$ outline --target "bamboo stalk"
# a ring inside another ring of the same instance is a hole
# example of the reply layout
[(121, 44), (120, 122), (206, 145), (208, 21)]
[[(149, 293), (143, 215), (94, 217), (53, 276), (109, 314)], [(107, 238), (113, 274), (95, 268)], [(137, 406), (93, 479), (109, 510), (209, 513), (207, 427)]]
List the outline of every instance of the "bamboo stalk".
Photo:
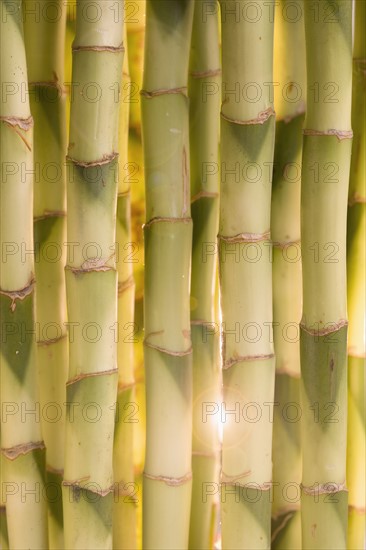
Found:
[(76, 549), (112, 549), (113, 485), (113, 440), (118, 378), (115, 333), (117, 322), (117, 279), (115, 245), (118, 178), (118, 137), (119, 93), (122, 75), (123, 53), (123, 26), (117, 14), (123, 14), (123, 2), (79, 0), (77, 4), (76, 33), (73, 45), (73, 95), (71, 99), (70, 138), (68, 153), (67, 221), (68, 241), (78, 245), (68, 250), (66, 279), (68, 314), (70, 326), (69, 337), (70, 352), (67, 391), (66, 444), (63, 490), (65, 537), (65, 547)]
[[(35, 265), (36, 287), (35, 317), (37, 325), (37, 359), (40, 382), (40, 407), (46, 413), (41, 415), (42, 429), (46, 445), (47, 481), (54, 488), (53, 495), (49, 502), (49, 548), (63, 548), (63, 523), (61, 489), (64, 461), (64, 430), (67, 370), (66, 297), (64, 269), (66, 257), (65, 182), (66, 127), (65, 110), (65, 97), (63, 89), (64, 71), (64, 45), (66, 12), (64, 2), (60, 0), (56, 3), (50, 0), (26, 0), (23, 4), (25, 41), (27, 60), (31, 111), (35, 122), (34, 139), (34, 159), (35, 169), (34, 204), (33, 209), (36, 261)], [(52, 16), (52, 10), (56, 10), (57, 17)]]
[(307, 65), (307, 110), (303, 142), (301, 228), (303, 267), (303, 311), (300, 331), (303, 464), (302, 483), (302, 545), (304, 549), (346, 548), (347, 520), (346, 464), (347, 386), (346, 231), (347, 200), (352, 140), (351, 119), (352, 47), (352, 3), (342, 0), (332, 3), (331, 14), (327, 2), (320, 1), (316, 4), (305, 2), (305, 22)]
[(366, 45), (364, 31), (366, 20), (366, 3), (358, 1), (355, 4), (355, 32), (353, 60), (352, 126), (354, 134), (352, 153), (347, 232), (347, 267), (349, 330), (348, 341), (348, 414), (347, 481), (349, 492), (349, 505), (348, 548), (363, 549), (365, 542), (365, 470), (365, 366), (366, 349), (365, 334), (365, 307), (366, 299), (364, 282), (366, 273), (366, 244), (365, 240), (366, 228), (365, 150), (366, 86)]
[(188, 73), (189, 52), (194, 4), (191, 0), (149, 0), (147, 4), (144, 75), (142, 97), (142, 123), (146, 184), (145, 267), (144, 315), (145, 323), (145, 357), (147, 433), (143, 494), (143, 549), (179, 549), (188, 547), (191, 489), (192, 397), (191, 343), (189, 301), (192, 234), (189, 194), (189, 113), (186, 92)]
[(222, 546), (225, 550), (270, 548), (272, 423), (267, 405), (273, 403), (275, 367), (272, 332), (272, 290), (270, 224), (271, 191), (275, 122), (273, 106), (273, 72), (272, 68), (274, 3), (256, 4), (257, 15), (248, 12), (254, 5), (250, 2), (221, 1), (223, 89), (221, 123), (221, 185), (219, 243), (224, 401), (221, 416), (223, 431), (221, 487), (222, 521)]
[(137, 0), (126, 5), (125, 20), (126, 21), (128, 45), (130, 72), (131, 79), (128, 84), (124, 86), (130, 105), (130, 126), (139, 136), (141, 133), (141, 107), (140, 92), (142, 88), (142, 80), (144, 60), (146, 5), (146, 0)]
[(10, 548), (21, 548), (40, 549), (48, 547), (47, 520), (47, 505), (45, 497), (45, 448), (41, 434), (39, 402), (35, 356), (33, 231), (32, 224), (33, 184), (33, 123), (27, 94), (27, 71), (23, 33), (22, 2), (1, 2), (1, 55), (2, 79), (4, 94), (0, 109), (1, 133), (1, 158), (6, 171), (1, 180), (1, 211), (0, 222), (1, 228), (2, 264), (0, 274), (0, 297), (2, 338), (1, 359), (1, 401), (3, 409), (1, 431), (2, 465), (2, 490), (6, 508), (7, 525)]
[(274, 343), (276, 359), (275, 400), (273, 434), (273, 480), (275, 484), (272, 511), (272, 548), (292, 549), (301, 548), (300, 498), (301, 468), (300, 416), (300, 352), (298, 328), (301, 317), (302, 287), (301, 274), (300, 231), (301, 157), (306, 88), (305, 45), (303, 10), (303, 0), (295, 2), (281, 0), (276, 7), (275, 27), (274, 102), (276, 113), (276, 137), (274, 159), (271, 221), (273, 246), (273, 297)]
[[(215, 291), (217, 260), (216, 239), (218, 229), (219, 203), (219, 171), (218, 167), (220, 90), (221, 76), (219, 50), (218, 16), (216, 2), (209, 3), (200, 0), (195, 3), (190, 61), (189, 95), (190, 103), (190, 153), (191, 193), (193, 228), (191, 310), (191, 324), (193, 351), (193, 416), (192, 471), (193, 476), (189, 548), (196, 549), (213, 548), (213, 531), (218, 511), (219, 455), (219, 444), (217, 404), (221, 402), (221, 385), (219, 363), (219, 331), (215, 316)], [(204, 17), (208, 7), (212, 12), (211, 17)], [(212, 403), (215, 407), (212, 415)]]
[[(135, 494), (133, 441), (135, 417), (130, 421), (130, 412), (135, 410), (135, 390), (133, 342), (129, 336), (134, 322), (134, 311), (135, 285), (133, 275), (133, 263), (126, 261), (124, 251), (129, 249), (131, 242), (131, 224), (130, 185), (126, 176), (125, 169), (128, 159), (129, 102), (122, 102), (120, 110), (119, 154), (119, 181), (117, 205), (116, 240), (118, 251), (117, 269), (118, 275), (118, 333), (117, 346), (118, 380), (117, 413), (114, 441), (114, 476), (115, 482), (118, 486), (118, 496), (115, 500), (113, 522), (113, 548), (134, 550), (136, 546), (136, 497), (129, 496)], [(127, 51), (125, 51), (123, 66), (123, 83), (130, 81)], [(123, 42), (126, 46), (126, 28)]]

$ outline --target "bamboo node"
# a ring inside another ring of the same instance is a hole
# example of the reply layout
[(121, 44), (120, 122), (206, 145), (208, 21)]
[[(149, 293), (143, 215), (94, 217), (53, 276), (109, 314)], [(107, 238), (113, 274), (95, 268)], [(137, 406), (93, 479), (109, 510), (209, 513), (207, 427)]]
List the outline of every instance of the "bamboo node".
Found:
[(217, 192), (212, 192), (204, 190), (201, 190), (195, 195), (191, 197), (191, 203), (193, 203), (198, 200), (204, 198), (210, 198), (215, 199), (219, 197), (219, 193)]
[(190, 71), (189, 75), (193, 78), (198, 79), (217, 76), (221, 75), (222, 72), (220, 68), (216, 69), (214, 69), (203, 71)]
[(143, 476), (149, 479), (156, 481), (162, 481), (166, 484), (170, 486), (179, 486), (191, 481), (192, 477), (192, 473), (190, 472), (183, 476), (178, 478), (171, 477), (159, 475), (160, 476), (154, 476), (156, 475), (149, 474), (144, 471)]
[(118, 282), (118, 295), (122, 294), (124, 292), (130, 288), (135, 286), (135, 283), (133, 275), (132, 275), (125, 280), (120, 282)]
[(188, 224), (192, 222), (192, 218), (190, 217), (175, 218), (171, 217), (154, 217), (147, 222), (143, 225), (143, 229), (147, 228), (156, 223), (183, 223)]
[(300, 324), (300, 329), (309, 334), (313, 336), (323, 336), (337, 332), (344, 327), (348, 326), (348, 322), (346, 319), (342, 319), (337, 322), (332, 322), (326, 323), (326, 326), (322, 328), (319, 327), (319, 322), (317, 328), (313, 328), (306, 326), (305, 322), (302, 321)]
[(115, 369), (111, 369), (103, 371), (87, 373), (82, 373), (72, 378), (66, 382), (66, 386), (70, 386), (71, 385), (79, 382), (87, 378), (95, 377), (100, 376), (113, 375), (118, 373), (118, 368), (113, 368)]
[(100, 166), (108, 164), (118, 157), (120, 153), (116, 152), (111, 152), (113, 153), (102, 155), (104, 156), (100, 159), (95, 161), (80, 161), (73, 158), (69, 155), (66, 156), (66, 159), (76, 165), (85, 168), (89, 168), (97, 166)]
[(49, 210), (45, 210), (42, 215), (36, 216), (34, 216), (33, 221), (36, 222), (42, 221), (46, 219), (58, 218), (66, 216), (66, 212), (62, 210), (55, 210), (51, 211)]
[(259, 113), (257, 118), (246, 120), (232, 119), (234, 118), (229, 117), (223, 113), (223, 111), (220, 112), (222, 118), (229, 122), (240, 125), (261, 125), (268, 121), (268, 119), (276, 114), (273, 108), (269, 107), (268, 109)]
[(344, 492), (348, 492), (345, 481), (342, 483), (329, 482), (324, 484), (315, 484), (311, 486), (305, 486), (301, 483), (301, 488), (304, 493), (305, 494), (310, 496), (324, 494), (331, 494), (346, 491)]
[(322, 130), (307, 129), (303, 129), (303, 135), (314, 136), (335, 136), (340, 141), (343, 139), (351, 139), (353, 138), (353, 134), (352, 130), (343, 131), (341, 130), (334, 129), (330, 129), (322, 131)]
[(288, 522), (295, 514), (297, 510), (288, 510), (290, 511), (284, 513), (283, 516), (281, 523), (279, 524), (277, 528), (273, 530), (271, 538), (271, 542), (273, 543), (278, 535), (285, 527)]
[(155, 332), (156, 333), (151, 333), (145, 338), (143, 342), (145, 346), (165, 354), (172, 356), (179, 357), (181, 357), (192, 354), (192, 346), (190, 346), (187, 350), (183, 351), (177, 351), (169, 350), (160, 346), (155, 345), (148, 341), (149, 336), (155, 335), (159, 333)]
[(11, 291), (7, 291), (0, 289), (0, 294), (6, 296), (12, 300), (10, 307), (11, 311), (14, 312), (16, 308), (16, 300), (22, 300), (26, 298), (27, 296), (31, 295), (34, 290), (35, 279), (32, 277), (28, 285), (22, 289), (18, 290)]
[(366, 197), (364, 197), (356, 192), (351, 196), (350, 195), (348, 202), (348, 206), (351, 207), (356, 204), (365, 204), (366, 202)]
[(14, 116), (0, 116), (0, 121), (4, 122), (13, 127), (17, 126), (23, 130), (26, 131), (30, 130), (33, 126), (34, 125), (34, 121), (32, 115), (27, 118), (22, 118)]
[(263, 233), (241, 233), (234, 236), (226, 236), (219, 234), (217, 239), (230, 243), (250, 243), (266, 241), (270, 241), (272, 237), (269, 230)]
[(125, 52), (125, 49), (123, 44), (122, 44), (118, 46), (112, 46), (104, 45), (94, 46), (90, 45), (86, 46), (72, 46), (72, 52), (94, 51), (97, 52), (107, 52), (116, 53)]
[(181, 94), (185, 97), (187, 97), (187, 88), (185, 85), (184, 87), (170, 88), (164, 88), (151, 91), (143, 90), (140, 91), (140, 95), (145, 97), (149, 99), (151, 99), (158, 96), (165, 95), (177, 94)]
[[(263, 354), (244, 356), (240, 356), (229, 358), (228, 360), (224, 360), (223, 369), (226, 370), (234, 366), (239, 363), (248, 361), (263, 360), (273, 359), (275, 356), (274, 352), (269, 354)], [(224, 333), (223, 338), (226, 337)]]
[[(83, 491), (87, 491), (94, 494), (98, 495), (102, 497), (106, 496), (114, 491), (115, 489), (114, 485), (111, 486), (105, 489), (103, 489), (96, 483), (90, 481), (90, 476), (86, 476), (85, 478), (81, 478), (73, 481), (63, 480), (62, 486), (66, 487), (70, 487), (73, 493), (73, 498), (77, 501), (80, 497), (80, 493)], [(83, 486), (83, 482), (87, 484), (87, 486)]]
[(3, 455), (7, 458), (12, 461), (19, 457), (20, 455), (24, 455), (36, 450), (45, 450), (45, 445), (43, 441), (39, 441), (37, 442), (31, 442), (14, 446), (10, 448), (2, 448), (1, 451)]

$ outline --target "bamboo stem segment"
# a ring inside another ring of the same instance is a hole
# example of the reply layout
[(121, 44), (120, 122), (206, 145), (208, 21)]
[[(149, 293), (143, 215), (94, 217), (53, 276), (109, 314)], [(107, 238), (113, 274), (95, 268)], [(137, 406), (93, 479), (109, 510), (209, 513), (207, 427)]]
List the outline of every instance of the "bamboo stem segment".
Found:
[[(65, 94), (63, 89), (64, 73), (64, 49), (66, 14), (66, 6), (61, 0), (56, 4), (50, 0), (25, 0), (23, 7), (25, 27), (25, 38), (30, 96), (30, 107), (35, 124), (34, 137), (34, 149), (35, 181), (33, 214), (34, 220), (36, 295), (37, 357), (40, 385), (40, 397), (41, 409), (50, 413), (42, 414), (41, 422), (46, 446), (47, 480), (57, 497), (49, 499), (49, 548), (63, 548), (63, 524), (61, 490), (64, 462), (64, 433), (67, 368), (66, 297), (64, 267), (66, 260), (66, 220), (65, 216), (66, 202), (65, 188), (66, 170), (65, 164), (66, 142)], [(47, 16), (55, 7), (60, 17), (54, 18)], [(53, 422), (51, 407), (57, 410), (57, 421)], [(38, 11), (44, 15), (39, 17), (31, 16)]]
[[(218, 12), (215, 1), (210, 4), (203, 0), (198, 0), (195, 4), (190, 61), (190, 74), (188, 92), (190, 103), (190, 159), (193, 232), (191, 293), (191, 322), (193, 357), (193, 418), (192, 471), (193, 477), (189, 548), (196, 549), (213, 548), (213, 527), (217, 522), (219, 499), (218, 489), (219, 477), (219, 456), (218, 405), (221, 401), (221, 379), (219, 365), (219, 330), (215, 312), (215, 291), (217, 260), (216, 240), (218, 229), (219, 205), (219, 121), (221, 76), (219, 50)], [(211, 17), (203, 17), (208, 7), (214, 13)]]
[(365, 140), (366, 98), (366, 44), (364, 30), (366, 22), (366, 3), (358, 1), (355, 4), (355, 19), (353, 63), (352, 126), (354, 134), (352, 151), (347, 228), (347, 270), (349, 326), (348, 343), (348, 427), (347, 450), (347, 484), (349, 492), (348, 539), (348, 548), (363, 549), (365, 540), (365, 469), (365, 375), (366, 362), (365, 321), (365, 310), (366, 297), (364, 281), (366, 273), (366, 180), (365, 175), (366, 167)]
[(273, 403), (275, 368), (272, 331), (272, 276), (270, 226), (271, 192), (275, 122), (273, 106), (273, 54), (274, 2), (258, 6), (257, 17), (246, 16), (253, 6), (251, 2), (221, 1), (222, 41), (222, 67), (223, 73), (221, 127), (221, 182), (219, 244), (220, 280), (222, 320), (223, 391), (224, 395), (222, 415), (223, 435), (221, 484), (222, 530), (222, 548), (227, 549), (265, 549), (270, 547), (271, 488), (272, 470), (271, 454), (272, 438), (272, 421), (265, 404)]
[(145, 292), (144, 297), (147, 436), (143, 494), (143, 547), (147, 549), (179, 549), (188, 547), (191, 489), (192, 405), (192, 388), (190, 316), (189, 304), (192, 225), (190, 214), (189, 141), (189, 115), (186, 91), (188, 76), (189, 49), (194, 5), (191, 0), (149, 0), (147, 4), (144, 72), (142, 98), (142, 128), (145, 164), (146, 193), (145, 258)]
[[(273, 435), (273, 474), (274, 490), (272, 512), (272, 548), (293, 550), (301, 548), (300, 493), (301, 473), (300, 410), (300, 359), (299, 328), (302, 298), (300, 231), (301, 158), (302, 148), (302, 130), (304, 119), (306, 92), (305, 42), (302, 0), (296, 2), (282, 0), (276, 5), (275, 26), (274, 101), (277, 118), (273, 178), (271, 221), (271, 230), (274, 249), (273, 254), (273, 294), (274, 344), (276, 359), (275, 397)], [(294, 22), (288, 15), (296, 16)]]
[(2, 338), (1, 355), (1, 389), (2, 417), (1, 434), (2, 466), (2, 490), (6, 513), (9, 548), (48, 549), (47, 504), (45, 496), (45, 447), (42, 439), (35, 353), (34, 289), (33, 196), (33, 120), (31, 116), (28, 97), (23, 95), (27, 85), (27, 69), (23, 36), (22, 2), (1, 2), (1, 51), (2, 83), (5, 94), (0, 106), (1, 158), (6, 171), (1, 180), (1, 212), (0, 221), (2, 256), (0, 275), (0, 298)]
[(122, 75), (123, 53), (123, 26), (115, 11), (123, 13), (123, 2), (79, 0), (77, 4), (76, 33), (73, 45), (73, 95), (71, 99), (70, 133), (68, 153), (67, 221), (68, 241), (77, 244), (68, 250), (66, 278), (69, 331), (69, 375), (67, 384), (66, 447), (63, 489), (65, 534), (65, 547), (79, 549), (112, 549), (113, 485), (113, 441), (118, 378), (115, 330), (117, 323), (117, 279), (115, 247), (118, 177), (117, 149), (118, 145), (119, 93)]
[(352, 140), (351, 121), (352, 45), (351, 33), (352, 3), (342, 0), (333, 3), (334, 10), (332, 22), (327, 21), (328, 2), (317, 2), (318, 14), (314, 14), (313, 4), (305, 1), (305, 31), (306, 35), (308, 103), (303, 142), (301, 231), (303, 267), (303, 312), (301, 324), (301, 372), (303, 470), (302, 477), (302, 545), (304, 549), (346, 548), (347, 520), (346, 466), (347, 384), (346, 236), (347, 200)]

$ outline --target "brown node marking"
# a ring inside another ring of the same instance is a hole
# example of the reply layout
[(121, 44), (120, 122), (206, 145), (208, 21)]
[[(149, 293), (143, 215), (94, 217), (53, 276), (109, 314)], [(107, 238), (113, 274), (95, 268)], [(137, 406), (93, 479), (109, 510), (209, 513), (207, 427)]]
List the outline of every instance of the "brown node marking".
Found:
[(118, 386), (118, 394), (124, 393), (126, 391), (130, 389), (132, 389), (136, 386), (136, 382), (135, 380), (129, 383), (119, 383)]
[(113, 267), (109, 266), (105, 264), (111, 257), (104, 260), (105, 259), (93, 260), (88, 260), (84, 261), (81, 267), (73, 267), (66, 264), (65, 269), (71, 271), (73, 274), (78, 275), (89, 273), (100, 272), (113, 271), (117, 270)]
[(169, 217), (155, 217), (146, 222), (143, 226), (143, 228), (147, 228), (152, 225), (156, 223), (183, 223), (187, 224), (192, 222), (192, 218), (190, 217), (175, 218)]
[(0, 116), (0, 122), (4, 122), (13, 127), (17, 126), (23, 130), (26, 131), (30, 130), (33, 126), (34, 125), (34, 121), (32, 115), (27, 118), (22, 118), (14, 116)]
[(62, 485), (66, 487), (70, 487), (74, 490), (83, 490), (103, 497), (109, 494), (114, 491), (114, 485), (113, 485), (106, 489), (98, 489), (93, 486), (84, 487), (82, 482), (87, 482), (90, 480), (90, 476), (87, 476), (74, 481), (63, 480)]
[(117, 368), (103, 371), (88, 373), (82, 373), (69, 380), (66, 382), (66, 386), (71, 386), (71, 385), (81, 381), (81, 380), (94, 377), (110, 375), (113, 375), (118, 373), (118, 369)]
[(60, 336), (52, 339), (44, 340), (38, 340), (37, 343), (40, 346), (46, 346), (50, 345), (55, 344), (67, 337), (67, 334), (64, 334)]
[(275, 120), (279, 121), (283, 121), (286, 124), (290, 123), (290, 122), (299, 117), (305, 114), (306, 110), (306, 105), (302, 102), (298, 107), (295, 112), (289, 115), (286, 115), (281, 118), (279, 117)]
[(66, 211), (56, 210), (53, 211), (45, 210), (43, 214), (39, 216), (35, 216), (34, 218), (34, 222), (36, 222), (51, 218), (55, 218), (64, 217), (66, 216)]
[(351, 207), (356, 204), (362, 204), (366, 203), (366, 198), (362, 196), (356, 192), (350, 197), (349, 198), (348, 202), (348, 206)]
[(102, 159), (101, 159), (94, 161), (80, 161), (75, 159), (68, 155), (66, 157), (67, 160), (71, 162), (77, 166), (80, 166), (86, 168), (105, 165), (111, 162), (120, 155), (119, 154), (118, 152), (111, 152), (113, 153), (103, 155)]
[(351, 139), (353, 138), (353, 134), (352, 130), (346, 131), (339, 130), (335, 129), (330, 129), (322, 131), (318, 130), (310, 129), (303, 129), (303, 135), (316, 136), (336, 136), (339, 141), (343, 139)]
[(25, 455), (33, 451), (38, 450), (45, 450), (45, 445), (43, 441), (39, 441), (37, 442), (31, 442), (14, 446), (10, 448), (2, 448), (1, 451), (3, 455), (7, 458), (12, 461), (22, 455)]
[(271, 235), (269, 230), (264, 233), (243, 233), (233, 236), (226, 236), (219, 234), (217, 239), (230, 243), (251, 243), (258, 242), (267, 241), (271, 239)]
[(275, 112), (273, 108), (269, 107), (268, 109), (259, 113), (257, 118), (246, 120), (242, 120), (230, 118), (221, 111), (221, 117), (229, 122), (240, 125), (253, 125), (264, 124), (271, 116), (275, 116)]
[(272, 354), (262, 354), (246, 356), (239, 356), (230, 358), (226, 360), (224, 360), (223, 369), (226, 370), (241, 362), (253, 361), (256, 360), (266, 360), (271, 359), (275, 357), (274, 353), (270, 353)]
[(300, 328), (309, 334), (313, 336), (323, 336), (337, 332), (342, 328), (346, 326), (348, 326), (348, 321), (344, 319), (341, 319), (338, 323), (334, 322), (328, 324), (330, 325), (321, 329), (319, 328), (311, 329), (313, 328), (307, 327), (302, 321), (300, 324)]
[(202, 190), (192, 197), (191, 198), (191, 203), (192, 203), (202, 198), (217, 198), (219, 197), (219, 193), (217, 192), (211, 192), (203, 190)]
[(17, 128), (18, 126), (21, 130), (28, 131), (33, 127), (33, 120), (32, 115), (26, 119), (12, 116), (0, 116), (0, 121), (4, 122), (13, 128), (13, 129), (23, 142), (29, 151), (32, 151), (31, 145), (26, 138)]
[(119, 192), (117, 198), (129, 197), (127, 196), (129, 196), (131, 192), (131, 188), (129, 186), (128, 189), (125, 191)]
[(125, 280), (120, 282), (118, 282), (118, 295), (122, 294), (124, 292), (128, 289), (135, 286), (135, 283), (133, 275), (132, 275)]
[(46, 464), (46, 471), (49, 473), (57, 475), (61, 477), (63, 477), (64, 471), (63, 469), (57, 469), (48, 464)]
[(273, 530), (271, 538), (271, 542), (275, 541), (275, 540), (277, 536), (284, 528), (288, 522), (294, 515), (296, 511), (297, 510), (293, 510), (286, 513), (285, 513), (282, 520), (280, 524), (277, 528)]
[(12, 302), (10, 308), (12, 312), (14, 312), (16, 308), (16, 300), (22, 300), (24, 299), (31, 294), (34, 290), (35, 279), (32, 276), (30, 281), (27, 286), (22, 289), (13, 291), (7, 291), (0, 289), (0, 296), (1, 294), (5, 296), (6, 296), (12, 300)]
[(187, 356), (185, 355), (190, 355), (192, 352), (192, 346), (189, 347), (188, 350), (182, 351), (177, 351), (169, 350), (165, 348), (155, 345), (149, 342), (148, 343), (148, 338), (153, 335), (159, 333), (149, 333), (151, 334), (147, 335), (143, 342), (145, 346), (171, 356), (180, 357)]
[(149, 479), (157, 481), (162, 481), (168, 485), (169, 486), (179, 486), (184, 484), (188, 482), (192, 479), (192, 473), (190, 472), (183, 476), (178, 478), (176, 478), (165, 476), (160, 476), (162, 475), (157, 476), (150, 474), (149, 474), (144, 471), (143, 476)]
[(300, 245), (301, 243), (301, 239), (295, 239), (297, 240), (285, 241), (281, 241), (283, 242), (277, 241), (272, 241), (273, 248), (284, 249), (292, 245)]
[(193, 78), (199, 79), (208, 77), (212, 77), (216, 76), (221, 75), (221, 71), (222, 72), (220, 68), (216, 69), (214, 69), (203, 71), (190, 71), (189, 75)]
[(72, 51), (74, 52), (87, 51), (106, 52), (117, 53), (124, 52), (125, 50), (124, 46), (122, 43), (121, 45), (116, 47), (114, 46), (109, 46), (105, 45), (95, 46), (90, 45), (88, 46), (72, 46)]
[(218, 452), (212, 452), (196, 451), (192, 451), (192, 456), (203, 457), (211, 458), (216, 459), (218, 454)]
[(165, 95), (177, 94), (181, 94), (186, 97), (187, 97), (187, 87), (179, 87), (175, 88), (166, 88), (150, 91), (142, 90), (140, 91), (140, 95), (145, 97), (149, 99), (151, 99), (158, 96)]
[(301, 484), (301, 488), (305, 494), (310, 496), (322, 494), (331, 494), (341, 492), (349, 492), (346, 486), (346, 482), (340, 483), (340, 484), (333, 482), (329, 482), (324, 484), (316, 484), (318, 485), (308, 487)]

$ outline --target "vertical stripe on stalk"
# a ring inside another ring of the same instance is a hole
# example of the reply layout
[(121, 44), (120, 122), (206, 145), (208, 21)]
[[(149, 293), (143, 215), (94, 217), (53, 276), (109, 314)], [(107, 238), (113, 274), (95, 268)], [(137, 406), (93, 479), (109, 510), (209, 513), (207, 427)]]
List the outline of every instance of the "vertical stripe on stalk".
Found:
[(2, 263), (0, 273), (1, 363), (1, 403), (4, 408), (1, 419), (2, 489), (5, 500), (9, 548), (48, 549), (47, 510), (45, 495), (45, 448), (42, 438), (40, 422), (40, 408), (35, 353), (33, 223), (33, 125), (28, 98), (24, 93), (27, 88), (27, 71), (23, 33), (22, 3), (3, 1), (1, 5), (1, 51), (2, 83), (4, 94), (0, 107), (1, 157), (4, 169), (1, 180), (0, 231), (1, 235)]
[(118, 152), (119, 91), (122, 77), (123, 52), (123, 26), (121, 22), (123, 2), (79, 0), (77, 4), (76, 35), (73, 44), (73, 93), (71, 101), (70, 131), (67, 172), (67, 219), (68, 241), (74, 245), (68, 248), (66, 280), (69, 330), (69, 373), (67, 385), (66, 444), (63, 490), (65, 537), (65, 547), (79, 549), (112, 549), (113, 485), (113, 441), (118, 378), (116, 345), (114, 328), (117, 324), (117, 279), (115, 246), (118, 179)]
[(215, 291), (217, 260), (217, 240), (219, 209), (219, 123), (221, 74), (219, 52), (218, 3), (198, 0), (195, 5), (190, 61), (189, 95), (190, 103), (190, 154), (192, 215), (193, 223), (191, 302), (191, 323), (193, 354), (193, 420), (192, 465), (193, 479), (189, 547), (195, 549), (212, 548), (218, 514), (219, 496), (218, 486), (219, 480), (219, 409), (221, 386), (219, 363), (219, 329), (215, 313)]
[(275, 398), (273, 436), (273, 471), (274, 493), (272, 511), (272, 547), (284, 549), (301, 549), (300, 487), (301, 472), (300, 421), (301, 417), (300, 398), (300, 359), (299, 328), (302, 298), (300, 230), (301, 155), (302, 151), (302, 130), (304, 119), (306, 92), (305, 42), (303, 8), (303, 1), (281, 0), (276, 7), (275, 27), (274, 100), (277, 119), (273, 177), (271, 222), (271, 232), (274, 249), (273, 256), (273, 294), (274, 340), (276, 363)]
[(307, 549), (346, 548), (347, 520), (346, 464), (347, 392), (346, 230), (347, 201), (352, 139), (351, 122), (352, 42), (351, 32), (352, 3), (342, 0), (332, 2), (331, 11), (329, 2), (321, 0), (316, 3), (305, 2), (305, 26), (307, 65), (307, 108), (303, 144), (301, 211), (301, 229), (303, 272), (303, 309), (300, 334), (303, 468), (302, 477), (302, 548)]
[(221, 126), (221, 182), (219, 244), (224, 402), (222, 411), (223, 435), (221, 486), (222, 524), (222, 548), (227, 549), (266, 549), (270, 547), (270, 536), (272, 464), (271, 460), (272, 428), (270, 405), (273, 401), (275, 368), (272, 332), (272, 278), (270, 225), (271, 191), (275, 125), (273, 105), (273, 50), (274, 2), (256, 3), (245, 1), (227, 1), (221, 0), (222, 39), (222, 68), (223, 72)]
[(189, 300), (192, 235), (192, 221), (190, 217), (189, 140), (189, 110), (186, 92), (188, 77), (188, 66), (194, 4), (192, 0), (148, 0), (147, 5), (144, 72), (142, 98), (142, 126), (145, 166), (146, 188), (145, 267), (144, 315), (145, 325), (145, 360), (147, 427), (146, 454), (144, 478), (143, 527), (143, 547), (147, 549), (179, 549), (188, 547), (191, 489), (192, 403), (191, 341)]

